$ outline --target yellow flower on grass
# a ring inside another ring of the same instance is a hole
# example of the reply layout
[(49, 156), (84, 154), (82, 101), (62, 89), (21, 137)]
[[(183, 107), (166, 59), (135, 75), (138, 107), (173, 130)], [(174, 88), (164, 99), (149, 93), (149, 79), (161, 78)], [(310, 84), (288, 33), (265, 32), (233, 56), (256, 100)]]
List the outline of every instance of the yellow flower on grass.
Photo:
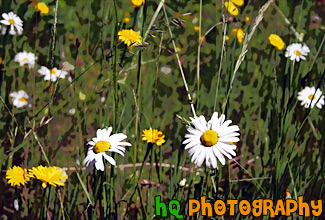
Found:
[(232, 3), (240, 7), (241, 6), (243, 6), (244, 2), (244, 0), (230, 0)]
[(141, 44), (141, 37), (139, 33), (134, 31), (131, 29), (124, 29), (118, 32), (119, 40), (120, 40), (126, 44), (128, 46), (133, 45), (131, 46)]
[(147, 129), (143, 130), (142, 139), (143, 141), (147, 141), (148, 143), (152, 143), (157, 145), (160, 146), (164, 143), (165, 143), (165, 136), (162, 132), (157, 129), (155, 129), (149, 128), (151, 129)]
[(123, 22), (126, 24), (130, 22), (131, 21), (130, 18), (130, 14), (128, 11), (124, 13), (124, 17)]
[(193, 28), (195, 32), (199, 32), (200, 28), (199, 26), (194, 26), (194, 28)]
[(234, 38), (235, 37), (237, 36), (238, 29), (239, 28), (235, 27), (231, 30), (231, 34)]
[(245, 16), (245, 21), (246, 25), (250, 20), (250, 17), (249, 16)]
[(271, 44), (279, 50), (283, 50), (285, 46), (285, 44), (282, 39), (282, 38), (275, 34), (270, 34), (268, 38), (270, 42), (270, 44)]
[(29, 174), (43, 182), (42, 185), (43, 189), (47, 187), (47, 184), (49, 184), (55, 187), (58, 185), (60, 186), (64, 186), (64, 182), (68, 177), (62, 169), (56, 166), (44, 167), (41, 165), (35, 168), (34, 166), (33, 168), (29, 170)]
[(145, 4), (145, 0), (131, 0), (132, 5), (137, 8), (140, 7)]
[(8, 169), (6, 173), (6, 179), (8, 179), (8, 184), (11, 184), (11, 186), (18, 186), (22, 185), (22, 186), (26, 184), (30, 179), (28, 174), (27, 173), (27, 169), (25, 168), (23, 168), (16, 166), (13, 167)]
[(224, 3), (225, 7), (231, 15), (236, 16), (239, 14), (239, 10), (238, 9), (235, 5), (236, 4), (231, 3), (233, 2), (231, 0), (228, 4), (228, 1), (227, 1)]
[(239, 28), (236, 35), (237, 37), (237, 41), (240, 43), (244, 42), (243, 41), (244, 36), (244, 32), (243, 29)]
[(127, 24), (130, 22), (130, 18), (129, 17), (125, 17), (123, 20), (124, 23)]
[(49, 12), (49, 8), (45, 3), (41, 2), (37, 3), (37, 4), (35, 8), (42, 14), (48, 14)]

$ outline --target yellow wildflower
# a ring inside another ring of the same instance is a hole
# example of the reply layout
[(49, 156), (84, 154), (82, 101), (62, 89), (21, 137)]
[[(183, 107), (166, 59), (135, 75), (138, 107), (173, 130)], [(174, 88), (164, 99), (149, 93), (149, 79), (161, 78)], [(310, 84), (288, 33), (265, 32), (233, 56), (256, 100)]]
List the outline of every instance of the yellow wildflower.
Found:
[(37, 4), (35, 8), (42, 14), (48, 14), (49, 12), (49, 8), (45, 3), (41, 2), (37, 3)]
[(69, 178), (68, 177), (62, 169), (58, 167), (54, 166), (47, 167), (43, 167), (42, 165), (39, 166), (35, 168), (34, 166), (32, 169), (29, 169), (29, 174), (38, 179), (41, 181), (42, 181), (42, 187), (45, 188), (47, 187), (47, 184), (53, 185), (55, 188), (57, 185), (64, 186), (65, 179)]
[(277, 36), (279, 35), (274, 34), (270, 34), (268, 38), (270, 42), (270, 44), (271, 44), (279, 50), (283, 50), (285, 46), (285, 44), (281, 38), (282, 37)]
[(8, 184), (11, 184), (11, 186), (20, 186), (20, 183), (22, 186), (26, 184), (30, 179), (29, 177), (31, 177), (27, 174), (27, 170), (26, 168), (22, 168), (18, 166), (13, 166), (13, 167), (8, 169), (6, 173), (6, 179), (8, 179)]
[(132, 45), (136, 45), (141, 44), (141, 37), (139, 33), (134, 31), (131, 29), (124, 29), (118, 32), (119, 40), (120, 40), (126, 44), (128, 46)]
[(145, 4), (145, 0), (131, 0), (132, 5), (137, 8), (138, 8)]
[(164, 143), (165, 143), (165, 136), (162, 132), (157, 129), (155, 129), (149, 128), (151, 129), (147, 129), (143, 130), (142, 140), (145, 141), (149, 142), (147, 143), (152, 143), (157, 145), (160, 146)]
[(232, 1), (229, 2), (227, 1), (224, 3), (225, 7), (231, 15), (236, 16), (239, 14), (238, 8), (235, 6), (236, 5), (232, 3)]

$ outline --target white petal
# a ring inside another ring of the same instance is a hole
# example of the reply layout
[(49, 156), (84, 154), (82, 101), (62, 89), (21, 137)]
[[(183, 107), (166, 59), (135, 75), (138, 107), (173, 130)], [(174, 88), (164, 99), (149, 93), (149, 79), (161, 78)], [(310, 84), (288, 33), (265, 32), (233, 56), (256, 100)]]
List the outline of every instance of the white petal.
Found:
[(116, 166), (116, 161), (110, 156), (105, 153), (104, 155), (103, 153), (104, 158), (111, 164), (114, 166)]
[(97, 157), (96, 159), (95, 166), (97, 170), (99, 170), (104, 171), (104, 164), (102, 158), (98, 159)]
[(212, 147), (215, 157), (216, 156), (222, 165), (225, 165), (225, 160), (224, 156), (220, 153), (219, 149), (215, 146)]

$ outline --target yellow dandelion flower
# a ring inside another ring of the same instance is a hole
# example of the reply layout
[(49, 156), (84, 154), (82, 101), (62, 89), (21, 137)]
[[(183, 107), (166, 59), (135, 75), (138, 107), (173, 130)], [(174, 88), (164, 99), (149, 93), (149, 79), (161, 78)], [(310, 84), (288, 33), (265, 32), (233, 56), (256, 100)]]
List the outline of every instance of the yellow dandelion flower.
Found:
[(199, 32), (200, 28), (199, 26), (194, 26), (193, 28), (195, 32)]
[(157, 145), (160, 146), (164, 143), (165, 143), (165, 136), (162, 132), (157, 129), (155, 129), (149, 128), (151, 129), (147, 129), (143, 130), (142, 140), (145, 141), (149, 142), (147, 143), (152, 143)]
[(270, 34), (268, 38), (270, 42), (270, 44), (271, 44), (279, 50), (283, 50), (285, 46), (285, 44), (280, 36), (279, 36), (275, 34)]
[(145, 4), (145, 0), (131, 0), (131, 4), (135, 7), (138, 8)]
[(139, 33), (134, 31), (131, 29), (124, 29), (118, 32), (119, 40), (123, 41), (127, 46), (134, 45), (142, 44), (141, 43), (141, 37)]
[(227, 34), (225, 37), (225, 41), (229, 41), (230, 39), (230, 38)]
[(49, 12), (49, 8), (45, 3), (41, 2), (37, 3), (37, 4), (35, 8), (42, 14), (48, 14)]
[(228, 4), (228, 1), (224, 3), (225, 7), (231, 15), (236, 16), (239, 14), (239, 11), (235, 4), (231, 3), (233, 2), (231, 0)]
[(64, 182), (68, 177), (62, 169), (58, 167), (54, 166), (47, 167), (43, 167), (42, 165), (39, 166), (35, 168), (34, 166), (32, 169), (29, 169), (29, 174), (43, 182), (42, 185), (43, 189), (47, 187), (47, 184), (53, 185), (55, 188), (57, 185), (64, 186)]
[(6, 173), (6, 179), (8, 179), (8, 184), (11, 184), (12, 187), (16, 186), (25, 185), (30, 179), (26, 168), (22, 168), (18, 166), (13, 166), (13, 167), (8, 169)]
[(241, 44), (243, 41), (244, 36), (244, 32), (243, 29), (239, 28), (236, 35), (237, 37), (237, 41)]

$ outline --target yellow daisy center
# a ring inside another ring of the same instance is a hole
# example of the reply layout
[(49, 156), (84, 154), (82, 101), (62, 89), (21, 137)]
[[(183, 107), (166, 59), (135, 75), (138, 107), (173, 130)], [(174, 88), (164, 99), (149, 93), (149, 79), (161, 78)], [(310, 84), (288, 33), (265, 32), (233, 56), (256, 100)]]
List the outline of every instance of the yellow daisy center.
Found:
[(19, 99), (20, 100), (18, 101), (27, 102), (27, 99), (23, 97)]
[(56, 74), (57, 71), (53, 69), (51, 70), (50, 71), (51, 74)]
[(13, 19), (9, 19), (8, 22), (12, 25), (16, 24), (15, 23)]
[(301, 55), (301, 52), (298, 50), (296, 50), (295, 53), (298, 57), (299, 56)]
[(311, 94), (307, 97), (311, 100), (314, 100), (315, 98), (316, 97), (312, 94)]
[(207, 147), (210, 147), (214, 145), (218, 142), (218, 137), (219, 139), (217, 132), (216, 132), (212, 130), (208, 130), (206, 131), (202, 134), (200, 139), (202, 144)]
[(28, 58), (24, 58), (23, 61), (28, 61)]
[(109, 150), (110, 146), (111, 146), (109, 142), (105, 141), (98, 141), (95, 145), (93, 149), (94, 152), (97, 153), (101, 153), (106, 151)]

